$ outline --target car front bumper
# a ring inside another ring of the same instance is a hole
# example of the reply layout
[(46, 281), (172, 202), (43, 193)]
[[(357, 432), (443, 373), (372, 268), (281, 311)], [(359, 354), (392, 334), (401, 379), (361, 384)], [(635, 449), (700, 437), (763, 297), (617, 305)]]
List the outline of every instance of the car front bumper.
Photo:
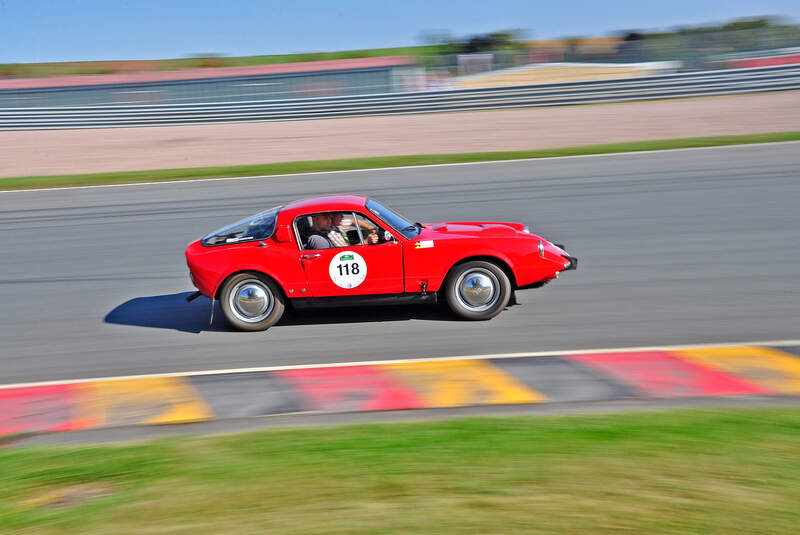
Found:
[(576, 270), (578, 265), (578, 261), (577, 257), (568, 256), (564, 256), (564, 258), (568, 260), (568, 263), (562, 271)]
[(563, 244), (553, 243), (562, 253), (562, 257), (568, 261), (563, 270), (562, 271), (577, 270), (578, 261), (577, 257), (570, 256), (567, 252), (565, 247)]

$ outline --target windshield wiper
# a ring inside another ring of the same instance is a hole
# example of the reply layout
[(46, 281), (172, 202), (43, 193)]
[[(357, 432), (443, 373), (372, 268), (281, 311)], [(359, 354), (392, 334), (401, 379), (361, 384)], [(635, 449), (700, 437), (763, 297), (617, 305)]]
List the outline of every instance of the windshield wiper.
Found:
[(402, 231), (412, 231), (417, 229), (417, 226), (415, 225), (410, 225), (408, 226), (403, 228)]

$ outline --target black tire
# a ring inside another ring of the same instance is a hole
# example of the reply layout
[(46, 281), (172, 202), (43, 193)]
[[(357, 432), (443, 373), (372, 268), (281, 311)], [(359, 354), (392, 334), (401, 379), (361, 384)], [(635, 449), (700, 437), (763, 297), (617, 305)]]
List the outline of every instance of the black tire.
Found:
[(457, 266), (452, 270), (447, 279), (445, 289), (446, 300), (451, 310), (460, 317), (469, 320), (488, 320), (499, 314), (507, 305), (512, 293), (511, 283), (503, 270), (496, 264), (485, 261), (472, 261)]
[(224, 316), (231, 325), (237, 329), (245, 331), (263, 331), (275, 324), (282, 317), (285, 307), (283, 292), (274, 281), (265, 276), (254, 273), (239, 273), (226, 280), (220, 291), (220, 303)]

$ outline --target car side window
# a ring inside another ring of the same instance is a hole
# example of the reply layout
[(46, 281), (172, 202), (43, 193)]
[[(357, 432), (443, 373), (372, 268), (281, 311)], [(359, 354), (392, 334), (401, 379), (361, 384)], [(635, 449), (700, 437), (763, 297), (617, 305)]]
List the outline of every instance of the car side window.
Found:
[(311, 232), (311, 215), (304, 215), (296, 217), (294, 224), (302, 249), (308, 249), (308, 242)]
[(257, 214), (211, 233), (202, 238), (201, 243), (207, 247), (212, 246), (266, 239), (272, 236), (275, 230), (279, 207), (277, 207)]
[(338, 211), (307, 214), (296, 218), (295, 223), (303, 250), (334, 248), (342, 248), (362, 245), (361, 236), (356, 227), (356, 215), (351, 212)]
[(386, 230), (369, 218), (360, 213), (356, 213), (357, 225), (358, 231), (360, 232), (363, 243), (367, 245), (376, 245), (393, 241), (395, 240), (391, 233)]

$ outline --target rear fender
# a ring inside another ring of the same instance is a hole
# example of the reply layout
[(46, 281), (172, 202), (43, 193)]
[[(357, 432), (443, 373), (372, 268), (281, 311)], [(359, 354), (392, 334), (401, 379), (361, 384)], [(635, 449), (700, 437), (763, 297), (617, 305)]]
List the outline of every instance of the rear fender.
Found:
[(286, 295), (286, 291), (279, 279), (272, 274), (258, 267), (250, 266), (252, 267), (240, 267), (240, 268), (230, 272), (225, 275), (220, 277), (214, 286), (213, 295), (215, 299), (219, 299), (221, 288), (225, 281), (234, 275), (241, 273), (253, 273), (259, 275), (268, 277), (274, 281)]

